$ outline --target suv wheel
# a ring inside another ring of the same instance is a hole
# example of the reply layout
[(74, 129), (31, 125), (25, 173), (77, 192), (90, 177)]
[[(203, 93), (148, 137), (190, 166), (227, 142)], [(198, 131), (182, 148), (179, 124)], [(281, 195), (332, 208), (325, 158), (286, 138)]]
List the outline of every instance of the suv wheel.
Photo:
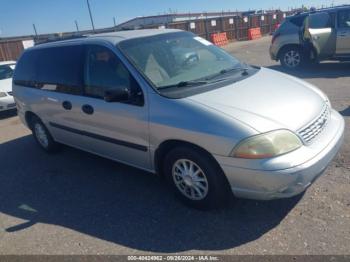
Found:
[(304, 61), (304, 55), (300, 48), (296, 47), (288, 47), (281, 51), (280, 57), (280, 61), (283, 67), (290, 69), (295, 69), (299, 68), (303, 65)]
[(222, 171), (213, 160), (203, 153), (188, 147), (180, 147), (174, 149), (166, 156), (164, 164), (164, 173), (169, 183), (175, 192), (176, 195), (186, 204), (192, 207), (200, 209), (209, 209), (224, 206), (232, 196), (230, 192), (227, 180)]
[(42, 122), (38, 117), (33, 116), (31, 120), (31, 128), (35, 139), (39, 146), (47, 152), (52, 153), (52, 152), (56, 152), (59, 147), (58, 143), (54, 141), (51, 135), (48, 130)]

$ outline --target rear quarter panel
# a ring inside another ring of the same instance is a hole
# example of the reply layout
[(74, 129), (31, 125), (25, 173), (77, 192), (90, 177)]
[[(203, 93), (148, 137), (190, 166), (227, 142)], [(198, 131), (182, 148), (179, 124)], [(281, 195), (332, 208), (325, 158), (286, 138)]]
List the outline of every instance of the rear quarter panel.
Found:
[(288, 45), (298, 45), (300, 44), (299, 27), (298, 27), (290, 22), (289, 21), (285, 21), (275, 33), (275, 35), (278, 35), (275, 40), (273, 44), (271, 46), (271, 53), (273, 53), (277, 60), (278, 59), (279, 53), (282, 49), (284, 47)]

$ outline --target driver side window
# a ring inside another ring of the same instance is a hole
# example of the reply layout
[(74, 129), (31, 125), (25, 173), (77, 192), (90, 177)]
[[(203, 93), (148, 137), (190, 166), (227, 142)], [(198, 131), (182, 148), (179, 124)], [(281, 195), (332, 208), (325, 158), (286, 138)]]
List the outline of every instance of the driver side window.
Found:
[(129, 72), (128, 70), (114, 53), (106, 47), (95, 45), (87, 46), (85, 72), (85, 95), (91, 97), (103, 99), (107, 90), (119, 89), (120, 88), (129, 90), (130, 100), (126, 103), (136, 104), (140, 105), (140, 100), (142, 96), (142, 101), (143, 103), (142, 91), (135, 80)]

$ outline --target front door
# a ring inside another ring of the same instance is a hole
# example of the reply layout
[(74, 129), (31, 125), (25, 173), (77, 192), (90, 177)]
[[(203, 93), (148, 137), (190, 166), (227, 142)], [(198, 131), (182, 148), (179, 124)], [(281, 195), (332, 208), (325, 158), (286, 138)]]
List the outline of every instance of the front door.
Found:
[(346, 9), (348, 10), (342, 10), (338, 12), (338, 16), (337, 21), (338, 25), (337, 40), (336, 51), (337, 55), (350, 55), (350, 9)]

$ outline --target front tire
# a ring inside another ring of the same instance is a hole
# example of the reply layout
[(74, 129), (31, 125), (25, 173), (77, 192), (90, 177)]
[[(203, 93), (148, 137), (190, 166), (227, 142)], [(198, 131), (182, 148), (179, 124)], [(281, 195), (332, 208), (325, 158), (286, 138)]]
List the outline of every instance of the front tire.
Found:
[(169, 184), (170, 184), (176, 195), (185, 205), (199, 209), (207, 209), (218, 208), (226, 205), (232, 196), (226, 177), (220, 167), (206, 153), (187, 147), (178, 147), (169, 152), (164, 161), (164, 173)]
[(43, 123), (38, 117), (34, 116), (33, 116), (30, 124), (32, 131), (34, 137), (38, 145), (44, 150), (49, 153), (54, 153), (55, 151), (56, 153), (59, 148), (59, 143), (55, 142), (48, 130)]

